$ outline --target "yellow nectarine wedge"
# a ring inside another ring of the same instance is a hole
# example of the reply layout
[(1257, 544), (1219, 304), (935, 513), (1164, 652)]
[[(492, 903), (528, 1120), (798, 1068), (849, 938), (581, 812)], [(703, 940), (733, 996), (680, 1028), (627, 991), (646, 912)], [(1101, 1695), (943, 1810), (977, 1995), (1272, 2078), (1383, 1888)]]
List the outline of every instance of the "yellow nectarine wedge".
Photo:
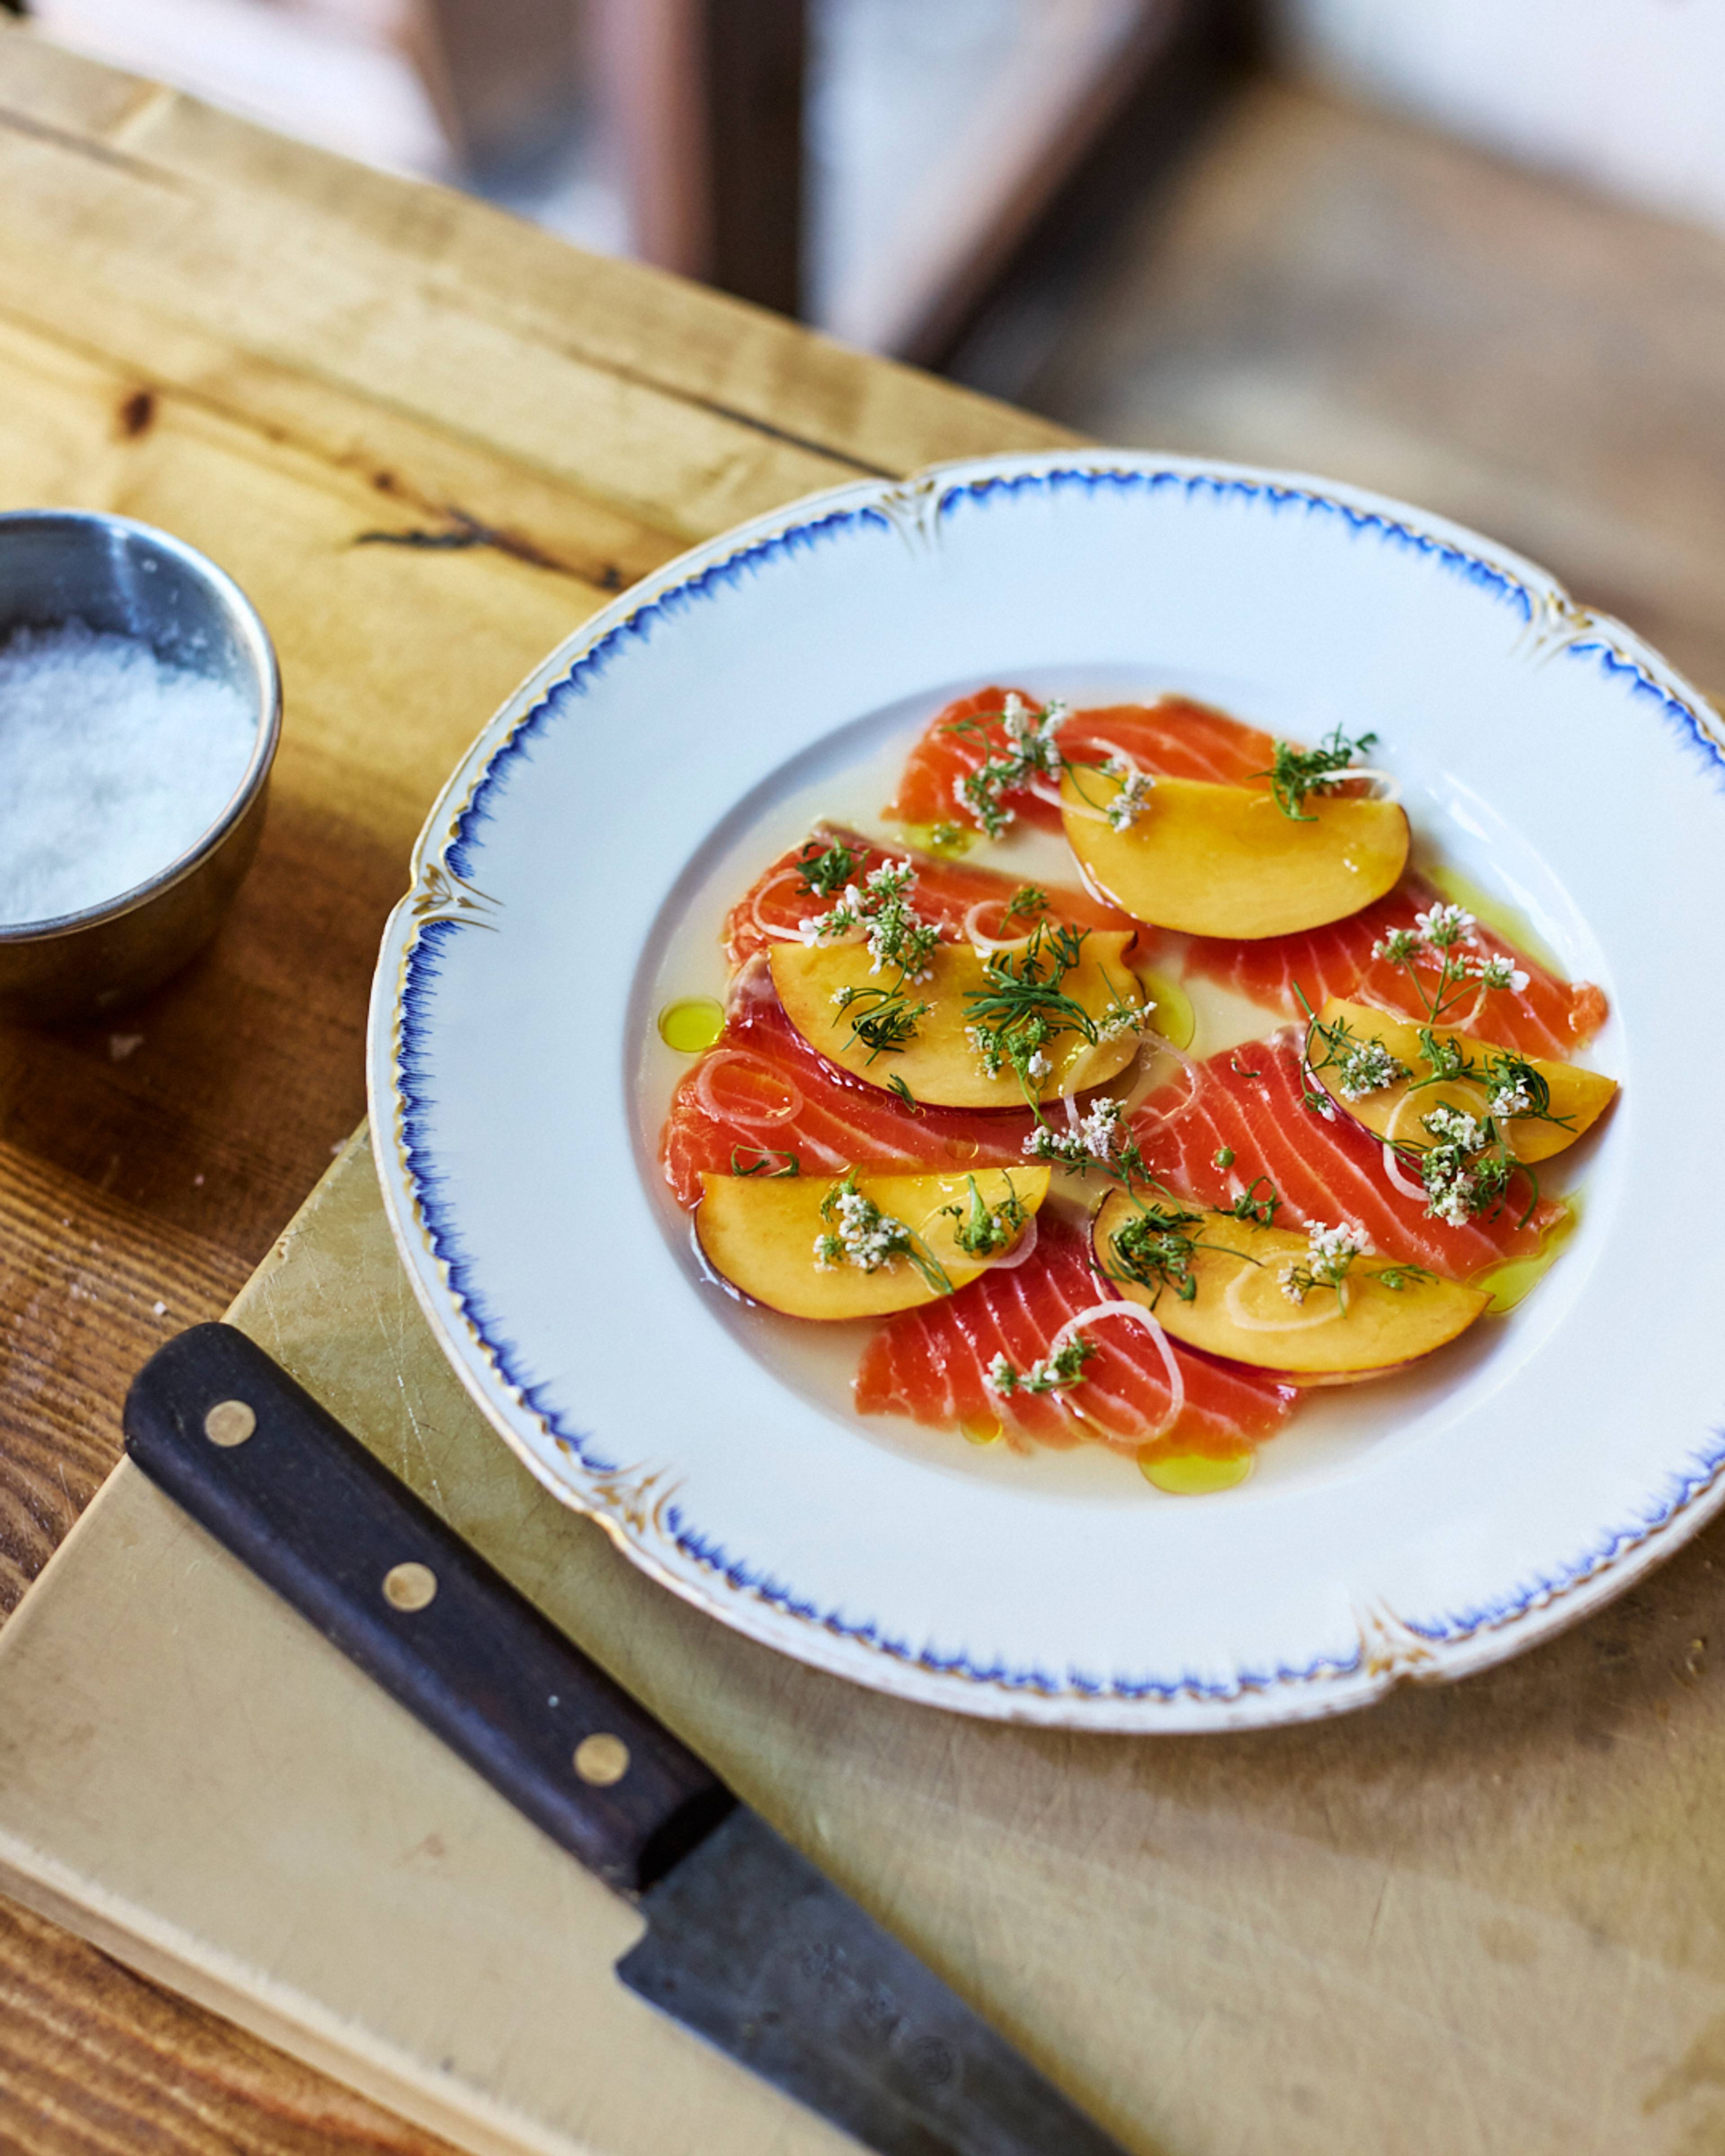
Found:
[[(758, 1178), (705, 1173), (694, 1223), (701, 1249), (713, 1269), (752, 1299), (792, 1317), (832, 1322), (885, 1315), (929, 1303), (968, 1284), (1019, 1247), (1049, 1188), (1050, 1170), (1028, 1166), (947, 1175), (855, 1171), (854, 1191), (886, 1223), (908, 1230), (913, 1247), (880, 1261), (871, 1270), (850, 1253), (823, 1264), (816, 1245), (845, 1224), (832, 1201), (842, 1181), (831, 1176)], [(960, 1229), (973, 1218), (977, 1204), (995, 1215), (1013, 1198), (1027, 1218), (1009, 1245), (988, 1256), (974, 1255), (959, 1242)]]
[[(1579, 1066), (1535, 1057), (1521, 1057), (1480, 1035), (1440, 1025), (1429, 1029), (1440, 1050), (1453, 1044), (1472, 1075), (1429, 1082), (1434, 1065), (1424, 1052), (1417, 1024), (1357, 1003), (1332, 998), (1317, 1014), (1310, 1045), (1311, 1066), (1317, 1082), (1347, 1115), (1379, 1137), (1425, 1146), (1432, 1142), (1421, 1118), (1441, 1104), (1480, 1119), (1492, 1111), (1493, 1067), (1509, 1060), (1528, 1065), (1549, 1089), (1548, 1116), (1496, 1111), (1497, 1129), (1512, 1153), (1524, 1163), (1537, 1163), (1565, 1150), (1596, 1122), (1616, 1092), (1615, 1081)], [(1414, 1077), (1350, 1096), (1349, 1081), (1358, 1085), (1372, 1076), (1368, 1051), (1374, 1042)]]
[[(910, 1038), (897, 1050), (874, 1050), (855, 1032), (855, 1021), (874, 1009), (870, 998), (897, 977), (891, 968), (874, 973), (870, 952), (861, 944), (812, 946), (781, 942), (768, 956), (773, 983), (791, 1024), (818, 1053), (874, 1086), (896, 1091), (899, 1081), (916, 1101), (932, 1106), (1000, 1109), (1025, 1106), (1025, 1091), (1009, 1065), (991, 1077), (971, 1036), (966, 997), (988, 987), (987, 955), (966, 944), (942, 943), (929, 956), (927, 980), (906, 984), (901, 992), (909, 1005), (927, 1004)], [(1142, 1009), (1145, 991), (1124, 957), (1135, 939), (1132, 932), (1092, 931), (1084, 937), (1077, 963), (1058, 980), (1059, 993), (1080, 1004), (1093, 1022), (1117, 1006)], [(1037, 1082), (1041, 1100), (1056, 1099), (1102, 1084), (1122, 1070), (1138, 1050), (1137, 1032), (1127, 1029), (1091, 1044), (1077, 1029), (1057, 1032), (1046, 1045), (1050, 1070)], [(1028, 948), (1028, 939), (997, 955), (1010, 960)], [(855, 999), (842, 1008), (837, 999), (849, 990)]]
[(1289, 1273), (1307, 1261), (1307, 1233), (1263, 1224), (1229, 1214), (1183, 1207), (1199, 1218), (1182, 1231), (1194, 1244), (1188, 1260), (1194, 1292), (1187, 1301), (1170, 1284), (1158, 1290), (1134, 1278), (1130, 1235), (1122, 1248), (1116, 1241), (1142, 1214), (1132, 1196), (1120, 1189), (1104, 1203), (1091, 1229), (1096, 1263), (1122, 1295), (1151, 1307), (1170, 1338), (1211, 1354), (1283, 1373), (1384, 1373), (1443, 1347), (1468, 1328), (1488, 1306), (1490, 1296), (1471, 1286), (1390, 1267), (1389, 1260), (1367, 1254), (1356, 1258), (1339, 1286), (1312, 1286), (1298, 1303), (1288, 1293)]
[(1088, 767), (1066, 771), (1061, 786), (1065, 834), (1088, 880), (1100, 894), (1138, 919), (1188, 933), (1230, 938), (1262, 938), (1317, 927), (1353, 914), (1393, 889), (1405, 867), (1409, 840), (1406, 816), (1399, 805), (1385, 800), (1313, 793), (1299, 819), (1286, 816), (1268, 789), (1158, 777), (1133, 821), (1117, 831), (1106, 820), (1106, 810), (1125, 782)]

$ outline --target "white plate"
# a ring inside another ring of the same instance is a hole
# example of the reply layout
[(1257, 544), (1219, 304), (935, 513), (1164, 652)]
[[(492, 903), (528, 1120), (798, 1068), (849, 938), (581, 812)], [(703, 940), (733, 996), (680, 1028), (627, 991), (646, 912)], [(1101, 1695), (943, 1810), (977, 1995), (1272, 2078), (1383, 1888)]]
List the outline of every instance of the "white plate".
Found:
[[(384, 940), (371, 1014), (370, 1099), (383, 1190), (402, 1255), (433, 1326), (476, 1402), (534, 1472), (655, 1577), (739, 1630), (824, 1669), (935, 1706), (1071, 1727), (1165, 1730), (1271, 1724), (1358, 1707), (1403, 1676), (1455, 1677), (1527, 1646), (1620, 1589), (1713, 1512), (1722, 1493), (1725, 1245), (1698, 1193), (1712, 1176), (1725, 1050), (1725, 746), (1702, 699), (1625, 629), (1582, 610), (1540, 569), (1460, 527), (1355, 490), (1243, 468), (1123, 453), (1070, 453), (954, 465), (905, 485), (861, 484), (809, 500), (700, 547), (624, 595), (551, 657), (493, 719), (444, 791)], [(1522, 909), (1567, 972), (1605, 988), (1614, 1017), (1594, 1053), (1625, 1091), (1587, 1165), (1582, 1227), (1538, 1292), (1418, 1380), (1358, 1390), (1297, 1416), (1240, 1490), (1201, 1501), (1163, 1496), (1113, 1455), (1009, 1457), (850, 1414), (809, 1372), (762, 1358), (762, 1327), (701, 1279), (653, 1163), (663, 1091), (655, 1000), (693, 947), (676, 930), (705, 890), (739, 889), (810, 802), (896, 747), (952, 689), (1004, 678), (1040, 691), (1185, 688), (1290, 735), (1376, 726), (1425, 844)]]

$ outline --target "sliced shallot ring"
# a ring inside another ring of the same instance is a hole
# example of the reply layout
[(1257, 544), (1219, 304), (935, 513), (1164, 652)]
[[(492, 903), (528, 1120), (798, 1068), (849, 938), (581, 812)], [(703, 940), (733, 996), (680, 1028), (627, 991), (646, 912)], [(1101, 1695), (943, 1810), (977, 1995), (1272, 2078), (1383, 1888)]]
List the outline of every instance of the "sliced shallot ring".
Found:
[[(713, 1122), (774, 1127), (793, 1121), (805, 1106), (805, 1097), (793, 1081), (770, 1069), (742, 1050), (720, 1049), (710, 1052), (704, 1060), (692, 1088), (696, 1102)], [(786, 1105), (767, 1107), (721, 1106), (712, 1093), (711, 1081), (716, 1070), (731, 1063), (744, 1063), (777, 1086), (783, 1087), (788, 1098)]]
[[(1399, 1129), (1404, 1111), (1412, 1108), (1418, 1113), (1425, 1113), (1425, 1107), (1411, 1089), (1403, 1095), (1393, 1111), (1384, 1135), (1387, 1141), (1413, 1135)], [(1473, 1080), (1463, 1077), (1444, 1081), (1447, 1085), (1459, 1088), (1465, 1087), (1478, 1097), (1481, 1113), (1485, 1111), (1486, 1106), (1486, 1089)], [(1420, 1142), (1420, 1139), (1414, 1137), (1413, 1142)]]
[(999, 906), (1002, 902), (991, 897), (977, 901), (965, 913), (962, 925), (962, 934), (975, 948), (988, 952), (997, 952), (1015, 948), (1026, 940), (1023, 934), (1004, 939), (987, 935), (978, 926), (979, 916), (988, 909)]
[(1146, 1030), (1142, 1036), (1142, 1056), (1146, 1047), (1170, 1055), (1176, 1060), (1187, 1081), (1186, 1096), (1171, 1108), (1156, 1111), (1164, 1127), (1183, 1119), (1196, 1106), (1203, 1087), (1198, 1061), (1159, 1034)]
[(1106, 812), (1081, 799), (1071, 802), (1066, 801), (1060, 789), (1039, 778), (1029, 783), (1027, 790), (1035, 798), (1062, 811), (1087, 819), (1107, 824), (1110, 820)]
[(1424, 1200), (1427, 1194), (1424, 1183), (1414, 1181), (1403, 1168), (1394, 1144), (1386, 1137), (1382, 1145), (1385, 1177), (1394, 1187), (1405, 1195)]
[(1152, 1055), (1167, 1054), (1190, 1076), (1198, 1069), (1198, 1060), (1163, 1034), (1149, 1027), (1139, 1027), (1140, 1057), (1148, 1050)]
[(772, 982), (769, 963), (765, 950), (756, 950), (742, 963), (727, 988), (725, 1004), (727, 1020), (747, 1004), (756, 1002), (764, 1004), (778, 1000)]
[(750, 902), (748, 917), (759, 933), (769, 940), (801, 942), (803, 939), (799, 928), (783, 927), (763, 920), (759, 911), (762, 900), (787, 878), (796, 876), (797, 870), (788, 867), (767, 881), (754, 895)]
[[(1141, 1442), (1151, 1443), (1170, 1433), (1185, 1409), (1186, 1394), (1184, 1375), (1160, 1323), (1150, 1311), (1135, 1301), (1120, 1298), (1094, 1304), (1068, 1319), (1057, 1332), (1048, 1350), (1046, 1358), (1050, 1363), (1081, 1326), (1108, 1318), (1124, 1317), (1148, 1331), (1165, 1366), (1170, 1389), (1170, 1404), (1161, 1422)], [(1076, 1415), (1080, 1411), (1070, 1406), (1065, 1393), (1056, 1394), (1062, 1405)]]
[(1127, 766), (1130, 773), (1137, 773), (1142, 768), (1135, 757), (1111, 739), (1092, 734), (1075, 733), (1068, 738), (1063, 738), (1061, 744), (1062, 753), (1073, 760), (1069, 752), (1079, 749), (1101, 749), (1109, 757), (1116, 758)]
[(1014, 1270), (1024, 1264), (1035, 1250), (1039, 1235), (1038, 1216), (1033, 1214), (1029, 1216), (1018, 1244), (1008, 1256), (990, 1261), (989, 1272), (996, 1272)]
[(1312, 1313), (1289, 1301), (1290, 1317), (1266, 1319), (1245, 1309), (1239, 1300), (1240, 1291), (1250, 1276), (1248, 1267), (1243, 1265), (1230, 1281), (1224, 1295), (1224, 1306), (1234, 1322), (1244, 1331), (1273, 1332), (1302, 1330), (1332, 1322), (1344, 1312), (1338, 1296), (1334, 1307)]

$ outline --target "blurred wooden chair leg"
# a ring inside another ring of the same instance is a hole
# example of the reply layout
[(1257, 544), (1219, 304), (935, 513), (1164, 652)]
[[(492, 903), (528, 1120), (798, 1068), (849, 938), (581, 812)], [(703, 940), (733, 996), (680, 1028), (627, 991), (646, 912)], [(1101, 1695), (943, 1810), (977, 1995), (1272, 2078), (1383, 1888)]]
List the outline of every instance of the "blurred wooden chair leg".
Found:
[(469, 167), (478, 170), (530, 157), (569, 121), (579, 92), (578, 56), (581, 11), (575, 0), (412, 0), (403, 40), (454, 141)]
[(637, 252), (643, 258), (790, 315), (799, 311), (803, 183), (803, 111), (806, 47), (805, 0), (592, 0), (594, 58), (603, 105), (615, 130)]

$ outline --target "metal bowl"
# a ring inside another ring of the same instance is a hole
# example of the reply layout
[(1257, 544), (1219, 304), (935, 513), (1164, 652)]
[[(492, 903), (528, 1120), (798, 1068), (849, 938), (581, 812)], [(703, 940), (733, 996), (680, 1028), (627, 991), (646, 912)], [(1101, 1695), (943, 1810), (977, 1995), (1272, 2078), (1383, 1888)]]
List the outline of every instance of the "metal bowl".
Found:
[(188, 961), (218, 927), (255, 854), (264, 818), (270, 773), (280, 735), (281, 696), (276, 656), (259, 616), (235, 583), (194, 548), (166, 533), (126, 518), (81, 511), (28, 511), (0, 515), (0, 646), (23, 628), (49, 629), (78, 620), (96, 632), (124, 634), (147, 644), (164, 662), (193, 670), (238, 688), (255, 712), (256, 731), (249, 763), (226, 808), (195, 844), (146, 881), (84, 910), (54, 919), (0, 927), (0, 1019), (39, 1021), (101, 1015), (147, 992)]

